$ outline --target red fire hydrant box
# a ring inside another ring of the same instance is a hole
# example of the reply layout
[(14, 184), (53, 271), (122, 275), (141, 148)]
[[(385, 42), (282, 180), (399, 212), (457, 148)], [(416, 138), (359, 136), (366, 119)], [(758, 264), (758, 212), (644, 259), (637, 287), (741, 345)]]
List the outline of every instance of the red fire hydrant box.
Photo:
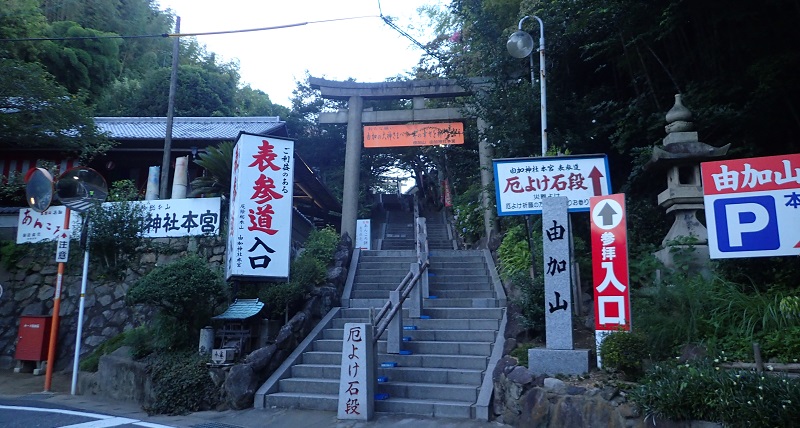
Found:
[(48, 357), (48, 349), (51, 325), (51, 317), (40, 315), (26, 315), (20, 317), (20, 321), (18, 337), (14, 359), (24, 361), (46, 361)]

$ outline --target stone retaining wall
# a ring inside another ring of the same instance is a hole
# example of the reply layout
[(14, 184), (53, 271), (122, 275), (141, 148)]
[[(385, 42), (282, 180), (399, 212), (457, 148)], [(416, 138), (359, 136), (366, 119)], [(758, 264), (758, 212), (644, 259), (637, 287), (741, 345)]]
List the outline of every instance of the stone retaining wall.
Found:
[[(145, 253), (134, 261), (121, 280), (110, 280), (99, 277), (90, 267), (85, 302), (85, 315), (82, 335), (81, 356), (87, 355), (108, 339), (117, 335), (123, 331), (140, 325), (153, 314), (144, 309), (127, 307), (124, 299), (129, 286), (156, 266), (166, 264), (192, 253), (200, 255), (208, 260), (210, 265), (220, 267), (224, 261), (225, 244), (222, 238), (185, 238), (157, 238), (152, 242), (165, 250), (161, 253)], [(0, 266), (0, 282), (4, 290), (0, 302), (0, 368), (15, 367), (14, 359), (20, 315), (52, 315), (57, 273), (57, 266), (54, 260), (55, 248), (53, 244), (52, 250), (42, 254), (33, 254), (18, 261), (9, 269)], [(57, 356), (54, 367), (56, 371), (71, 368), (74, 355), (82, 271), (82, 254), (72, 251), (62, 281), (62, 291), (59, 314), (60, 318), (57, 343)], [(51, 248), (43, 244), (41, 248)]]

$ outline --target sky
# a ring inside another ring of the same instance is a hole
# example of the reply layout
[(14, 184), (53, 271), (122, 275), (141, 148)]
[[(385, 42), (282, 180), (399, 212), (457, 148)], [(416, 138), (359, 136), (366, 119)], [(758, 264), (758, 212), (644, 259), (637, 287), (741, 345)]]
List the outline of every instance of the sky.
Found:
[[(306, 71), (312, 76), (335, 80), (345, 80), (352, 77), (359, 82), (379, 82), (411, 71), (423, 54), (422, 50), (378, 18), (381, 10), (384, 16), (399, 18), (395, 23), (424, 44), (433, 36), (425, 35), (425, 27), (416, 10), (424, 4), (443, 4), (445, 0), (323, 0), (258, 1), (250, 0), (158, 0), (161, 10), (172, 9), (181, 19), (180, 33), (191, 33), (236, 30), (287, 25), (308, 22), (302, 26), (236, 34), (196, 36), (197, 41), (223, 61), (238, 60), (242, 83), (265, 92), (273, 103), (290, 107), (290, 98), (298, 80), (304, 80)], [(367, 16), (363, 18), (320, 23), (312, 23), (318, 21)], [(410, 31), (408, 25), (414, 25), (418, 29)]]

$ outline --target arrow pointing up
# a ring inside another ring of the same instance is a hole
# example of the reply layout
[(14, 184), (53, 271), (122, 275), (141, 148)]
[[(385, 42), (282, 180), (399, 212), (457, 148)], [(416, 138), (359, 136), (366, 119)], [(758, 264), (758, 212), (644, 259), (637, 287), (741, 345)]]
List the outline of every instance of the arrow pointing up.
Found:
[(609, 226), (613, 225), (613, 216), (618, 214), (610, 205), (609, 203), (605, 203), (607, 204), (599, 211), (598, 216), (602, 218), (602, 226)]
[(589, 174), (588, 176), (592, 181), (594, 196), (598, 196), (602, 195), (601, 181), (600, 179), (604, 177), (600, 170), (595, 166)]

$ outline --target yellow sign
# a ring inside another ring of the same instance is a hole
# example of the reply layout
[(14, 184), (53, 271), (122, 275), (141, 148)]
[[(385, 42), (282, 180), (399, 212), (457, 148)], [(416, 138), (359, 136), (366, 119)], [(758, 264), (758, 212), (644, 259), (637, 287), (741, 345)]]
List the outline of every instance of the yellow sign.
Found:
[(443, 123), (365, 126), (364, 127), (364, 147), (371, 148), (392, 147), (425, 146), (464, 144), (464, 134), (463, 123), (459, 122)]

